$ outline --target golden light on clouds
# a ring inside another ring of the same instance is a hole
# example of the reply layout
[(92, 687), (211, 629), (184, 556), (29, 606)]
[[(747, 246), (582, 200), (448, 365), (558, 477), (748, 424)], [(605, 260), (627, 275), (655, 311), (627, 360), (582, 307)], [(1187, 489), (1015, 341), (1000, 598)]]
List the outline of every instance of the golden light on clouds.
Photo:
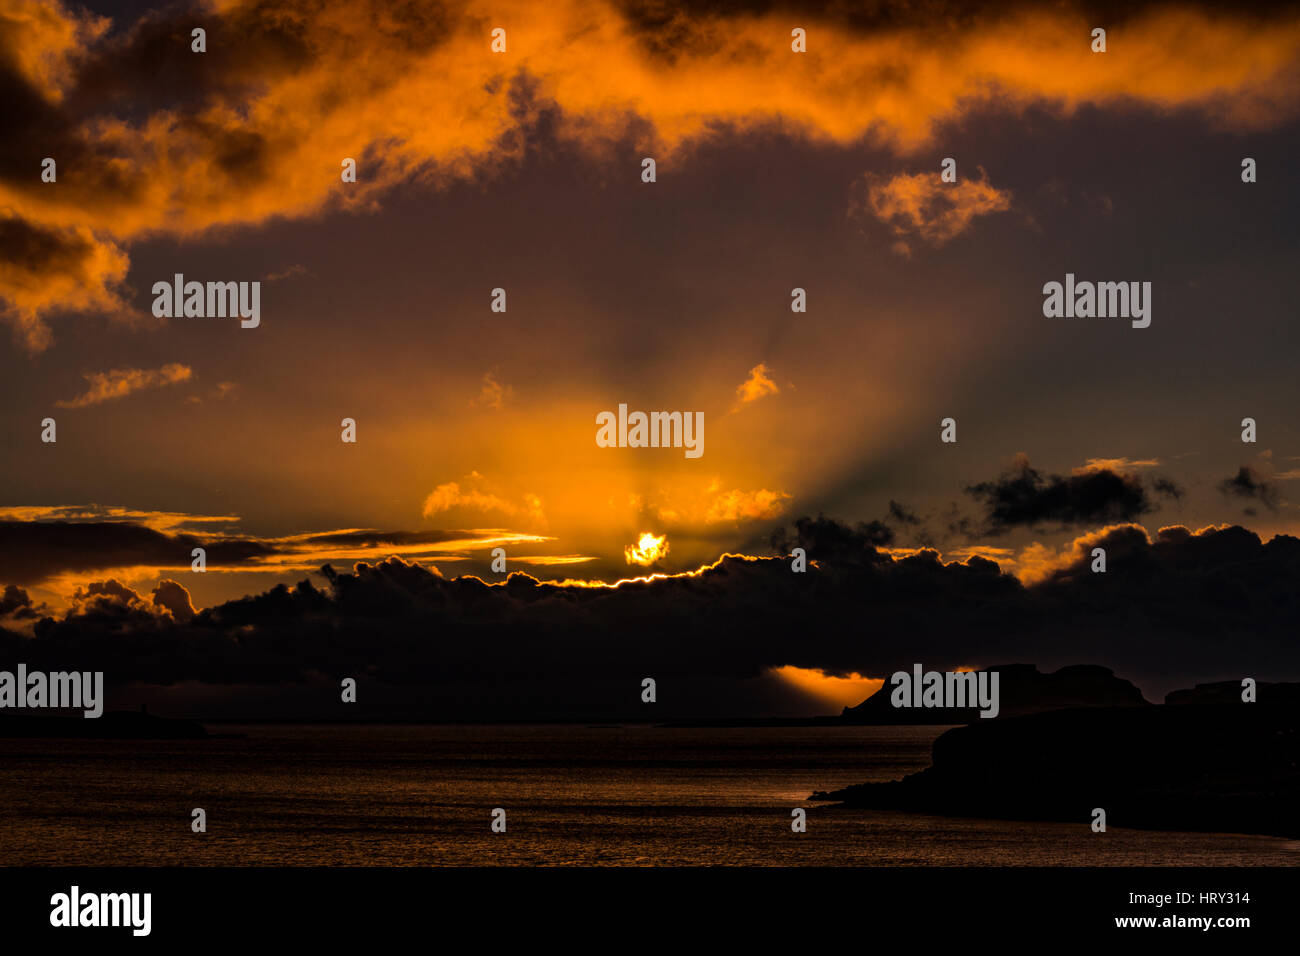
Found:
[(785, 512), (786, 504), (792, 497), (787, 493), (765, 489), (749, 492), (734, 490), (718, 494), (711, 504), (705, 516), (706, 523), (770, 520), (779, 517)]
[[(38, 267), (9, 263), (0, 272), (0, 298), (29, 350), (50, 345), (46, 312), (114, 307), (127, 262), (119, 244), (157, 235), (192, 236), (217, 227), (315, 215), (330, 206), (371, 210), (398, 184), (435, 184), (491, 176), (525, 155), (520, 130), (556, 107), (555, 134), (598, 160), (632, 134), (666, 163), (687, 160), (690, 146), (721, 131), (780, 126), (788, 135), (845, 146), (867, 136), (908, 155), (929, 145), (937, 128), (990, 105), (1013, 110), (1036, 106), (1065, 114), (1087, 103), (1194, 109), (1231, 128), (1271, 127), (1293, 115), (1300, 97), (1293, 70), (1300, 57), (1300, 17), (1280, 17), (1265, 31), (1246, 17), (1171, 10), (1136, 16), (1114, 32), (1106, 55), (1092, 54), (1085, 18), (1022, 10), (956, 31), (923, 18), (867, 32), (831, 21), (808, 20), (808, 53), (791, 54), (788, 15), (676, 16), (671, 31), (644, 27), (615, 3), (585, 0), (470, 2), (456, 9), (422, 5), (275, 3), (222, 0), (211, 5), (214, 29), (239, 38), (244, 56), (217, 61), (176, 92), (184, 107), (113, 113), (115, 105), (151, 101), (156, 90), (130, 87), (152, 71), (158, 25), (119, 31), (52, 1), (0, 0), (0, 22), (15, 25), (14, 38), (0, 44), (0, 57), (67, 127), (59, 136), (60, 166), (78, 170), (51, 189), (33, 176), (0, 180), (1, 226), (51, 250)], [(493, 55), (487, 38), (492, 23), (508, 24), (508, 52)], [(968, 209), (986, 209), (1001, 200), (967, 181)], [(358, 159), (358, 182), (341, 184), (338, 164), (344, 156)], [(69, 96), (78, 82), (110, 85), (104, 96)]]
[(71, 68), (90, 43), (100, 38), (110, 27), (110, 20), (38, 0), (8, 0), (0, 6), (0, 21), (4, 28), (0, 33), (0, 54), (14, 66), (16, 72), (52, 102), (59, 102), (69, 81)]
[(465, 509), (476, 512), (497, 512), (510, 516), (528, 519), (538, 523), (546, 522), (541, 500), (536, 494), (526, 493), (518, 504), (495, 495), (468, 488), (463, 490), (458, 482), (447, 482), (436, 487), (425, 499), (421, 515), (426, 518), (457, 509)]
[(854, 706), (875, 693), (885, 684), (883, 679), (865, 677), (855, 672), (842, 676), (828, 675), (821, 669), (809, 669), (786, 665), (772, 672), (792, 685), (828, 703), (839, 707)]
[(650, 567), (665, 557), (669, 550), (668, 540), (666, 534), (657, 536), (648, 531), (641, 534), (636, 544), (625, 546), (624, 550), (625, 558), (628, 564)]
[[(1085, 533), (1055, 549), (1036, 541), (1025, 547), (1017, 560), (1015, 572), (1024, 586), (1040, 584), (1057, 575), (1075, 570), (1089, 568), (1093, 549), (1104, 545), (1109, 560), (1141, 546), (1148, 546), (1153, 542), (1150, 533), (1141, 524), (1127, 522), (1103, 526)], [(1193, 534), (1184, 526), (1171, 526), (1158, 530), (1158, 538)], [(1208, 527), (1194, 532), (1198, 535), (1217, 529)]]
[(121, 247), (84, 226), (46, 227), (18, 218), (3, 210), (4, 185), (0, 182), (0, 248), (28, 250), (24, 255), (0, 255), (0, 307), (0, 312), (11, 321), (21, 344), (30, 352), (41, 352), (53, 343), (52, 333), (40, 315), (55, 308), (78, 312), (97, 310), (112, 314), (123, 312), (129, 307), (116, 291), (128, 275), (129, 259)]
[[(188, 53), (186, 18), (162, 11), (109, 24), (53, 0), (0, 0), (0, 65), (25, 82), (58, 158), (58, 184), (40, 182), (38, 161), (0, 180), (0, 303), (31, 352), (49, 345), (59, 310), (149, 309), (143, 294), (161, 267), (198, 254), (197, 245), (274, 239), (259, 230), (289, 220), (341, 211), (392, 214), (424, 200), (472, 218), (449, 218), (423, 240), (539, 264), (519, 272), (510, 323), (497, 337), (479, 331), (488, 284), (428, 281), (421, 269), (390, 269), (374, 285), (386, 331), (405, 336), (408, 305), (435, 295), (442, 320), (411, 328), (398, 349), (350, 330), (366, 324), (342, 314), (355, 278), (332, 266), (320, 234), (359, 227), (368, 216), (333, 216), (293, 228), (292, 238), (268, 261), (255, 261), (265, 281), (282, 283), (280, 321), (257, 335), (289, 334), (322, 302), (322, 322), (337, 323), (337, 347), (356, 352), (347, 375), (324, 352), (336, 335), (303, 339), (306, 355), (275, 364), (262, 338), (223, 353), (193, 348), (206, 329), (166, 322), (166, 352), (137, 336), (101, 361), (64, 369), (36, 399), (65, 408), (99, 405), (93, 415), (122, 443), (108, 500), (145, 503), (170, 474), (204, 474), (194, 510), (239, 509), (263, 539), (300, 528), (358, 523), (377, 528), (455, 529), (507, 524), (512, 532), (556, 535), (558, 553), (517, 557), (606, 579), (663, 561), (671, 537), (674, 568), (700, 567), (724, 548), (754, 549), (772, 536), (765, 524), (817, 513), (826, 504), (870, 518), (881, 512), (895, 475), (902, 496), (939, 492), (894, 469), (931, 399), (970, 387), (968, 370), (998, 351), (996, 334), (972, 337), (966, 303), (913, 270), (927, 263), (905, 263), (899, 288), (881, 288), (865, 307), (854, 280), (858, 255), (883, 240), (941, 246), (1013, 204), (1017, 223), (1035, 213), (1033, 187), (1000, 149), (985, 159), (992, 177), (959, 156), (958, 181), (941, 185), (937, 166), (951, 129), (983, 129), (1003, 141), (1024, 110), (1023, 135), (1069, 133), (1060, 120), (1081, 106), (1104, 108), (1125, 122), (1176, 113), (1180, 127), (1208, 120), (1212, 136), (1243, 127), (1276, 128), (1296, 113), (1300, 15), (1278, 14), (1264, 31), (1254, 19), (1188, 10), (1131, 14), (1115, 22), (1104, 57), (1089, 50), (1090, 24), (1059, 8), (1044, 14), (1017, 8), (954, 27), (896, 4), (868, 31), (833, 16), (805, 17), (809, 52), (791, 51), (787, 13), (747, 15), (669, 9), (665, 21), (613, 0), (311, 4), (307, 0), (216, 0), (203, 8), (211, 39), (236, 37), (200, 58)], [(839, 175), (808, 220), (830, 237), (796, 244), (747, 206), (723, 211), (727, 227), (755, 237), (712, 263), (706, 277), (680, 267), (686, 242), (644, 272), (665, 277), (665, 299), (602, 288), (620, 257), (614, 233), (556, 232), (554, 269), (538, 242), (497, 243), (527, 233), (509, 218), (478, 234), (471, 224), (493, 222), (464, 191), (495, 202), (564, 167), (585, 218), (647, 194), (627, 156), (660, 160), (661, 186), (709, 186), (710, 169), (734, 151), (745, 165), (776, 138), (794, 142), (790, 169), (832, 161)], [(634, 395), (658, 406), (699, 410), (710, 425), (702, 464), (659, 449), (603, 450), (592, 440), (592, 413)], [(690, 351), (650, 343), (627, 362), (629, 338), (668, 303), (689, 303), (698, 340)], [(314, 408), (282, 399), (311, 377), (331, 405), (365, 416), (365, 447), (361, 456), (341, 445)], [(373, 547), (311, 542), (222, 572), (245, 573), (247, 566), (289, 572), (327, 558), (373, 558)], [(987, 545), (948, 550), (948, 557), (990, 559), (1036, 581), (1075, 557)], [(1088, 445), (1133, 458), (1088, 459), (1087, 469), (1132, 472), (1176, 451), (1134, 440)], [(445, 541), (394, 542), (392, 554), (472, 568), (464, 550)], [(768, 290), (761, 270), (797, 254), (827, 265), (823, 275), (792, 269)], [(858, 211), (872, 220), (866, 238), (841, 227), (856, 177)], [(168, 440), (150, 446), (133, 414), (147, 405)], [(814, 316), (792, 315), (789, 288), (810, 286)], [(131, 485), (136, 462), (150, 455), (158, 486)], [(711, 298), (727, 281), (762, 287), (754, 297)], [(46, 500), (39, 470), (24, 478), (20, 501)], [(15, 142), (47, 143), (42, 126), (17, 123)], [(494, 54), (487, 38), (501, 24), (509, 33), (508, 52)], [(338, 163), (355, 157), (357, 182), (342, 183)], [(900, 525), (898, 544), (932, 539)], [(167, 75), (176, 89), (152, 89), (147, 78)], [(962, 350), (923, 347), (933, 341), (963, 341)], [(298, 454), (285, 454), (286, 435), (299, 435)], [(413, 357), (445, 357), (441, 370)]]

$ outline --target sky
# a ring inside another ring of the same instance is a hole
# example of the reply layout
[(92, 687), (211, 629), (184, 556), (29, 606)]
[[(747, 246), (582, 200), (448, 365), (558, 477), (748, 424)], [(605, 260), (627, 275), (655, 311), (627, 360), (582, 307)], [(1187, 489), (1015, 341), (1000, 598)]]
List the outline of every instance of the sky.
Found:
[[(933, 551), (940, 568), (991, 558), (1009, 586), (1035, 596), (1073, 573), (1083, 543), (1108, 534), (1153, 551), (1204, 529), (1239, 528), (1266, 545), (1296, 533), (1299, 468), (1291, 275), (1300, 238), (1293, 219), (1300, 76), (1300, 13), (1294, 5), (947, 4), (387, 3), (58, 4), (49, 0), (0, 0), (0, 313), (5, 327), (0, 352), (0, 577), (6, 633), (41, 641), (40, 620), (76, 630), (91, 603), (167, 625), (307, 579), (337, 600), (337, 575), (396, 557), (440, 578), (502, 582), (490, 552), (503, 546), (508, 569), (586, 596), (579, 584), (663, 575), (639, 586), (667, 601), (728, 553), (770, 559), (828, 526), (795, 523), (824, 514), (863, 548), (898, 562)], [(1151, 282), (1151, 322), (1044, 316), (1044, 283), (1080, 280)], [(703, 450), (599, 447), (596, 415), (619, 407), (703, 413)], [(155, 316), (153, 285), (179, 274), (201, 281), (260, 282), (260, 320)], [(893, 654), (805, 656), (774, 646), (743, 679), (792, 665), (850, 680), (779, 706), (795, 710), (854, 702)], [(1157, 690), (1237, 673), (1237, 661), (1186, 668), (1155, 652), (1117, 669)], [(1064, 664), (1100, 652), (1084, 640), (1068, 650), (1012, 645), (1005, 652)], [(972, 640), (947, 650), (953, 665), (989, 664), (994, 644)], [(1259, 663), (1295, 677), (1297, 661), (1260, 654)], [(205, 574), (190, 567), (198, 546), (209, 555)], [(751, 709), (778, 707), (764, 689)], [(639, 564), (642, 540), (663, 542)]]

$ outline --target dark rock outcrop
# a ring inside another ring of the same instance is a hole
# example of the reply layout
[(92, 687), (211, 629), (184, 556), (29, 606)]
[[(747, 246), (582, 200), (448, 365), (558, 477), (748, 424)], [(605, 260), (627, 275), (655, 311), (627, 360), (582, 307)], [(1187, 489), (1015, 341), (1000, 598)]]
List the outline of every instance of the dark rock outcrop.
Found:
[(838, 800), (849, 806), (1007, 819), (1066, 821), (1088, 826), (1094, 807), (1106, 810), (1107, 826), (1192, 831), (1253, 833), (1300, 837), (1300, 705), (1282, 703), (1237, 703), (1065, 710), (1007, 719), (982, 720), (950, 730), (935, 740), (932, 767), (895, 782), (857, 785), (829, 793), (817, 792), (812, 799)]
[[(1193, 688), (1175, 691), (1167, 694), (1164, 702), (1168, 705), (1236, 704), (1242, 702), (1243, 689), (1239, 680), (1197, 685)], [(1266, 704), (1283, 703), (1300, 706), (1300, 683), (1275, 683), (1259, 682), (1256, 686), (1256, 702)]]

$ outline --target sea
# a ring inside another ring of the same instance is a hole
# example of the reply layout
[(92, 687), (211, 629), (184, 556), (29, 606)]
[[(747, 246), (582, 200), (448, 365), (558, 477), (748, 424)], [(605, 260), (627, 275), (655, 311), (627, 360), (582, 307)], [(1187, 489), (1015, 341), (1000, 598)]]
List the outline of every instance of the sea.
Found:
[[(1300, 861), (1300, 841), (1253, 835), (1143, 831), (1115, 828), (1095, 835), (1086, 819), (1075, 823), (1031, 823), (838, 808), (807, 800), (812, 791), (898, 778), (928, 766), (932, 741), (944, 727), (671, 727), (648, 724), (425, 725), (207, 724), (211, 732), (239, 736), (180, 741), (0, 740), (0, 865), (474, 866), (927, 866), (1294, 865)], [(792, 831), (794, 809), (806, 809), (806, 833)], [(206, 833), (191, 829), (195, 807), (206, 813)], [(497, 809), (504, 810), (505, 832), (492, 831)]]

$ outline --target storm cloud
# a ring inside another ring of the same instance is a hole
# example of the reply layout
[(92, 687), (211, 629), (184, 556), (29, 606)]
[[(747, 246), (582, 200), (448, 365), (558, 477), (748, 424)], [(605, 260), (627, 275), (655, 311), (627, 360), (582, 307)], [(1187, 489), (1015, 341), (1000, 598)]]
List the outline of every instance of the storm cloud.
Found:
[(998, 535), (1019, 527), (1033, 527), (1048, 524), (1067, 526), (1132, 520), (1157, 509), (1151, 493), (1176, 499), (1182, 492), (1170, 479), (1156, 478), (1150, 489), (1139, 475), (1120, 472), (1106, 466), (1091, 466), (1079, 469), (1067, 476), (1045, 474), (1032, 467), (1027, 457), (1021, 455), (996, 479), (968, 485), (965, 491), (984, 506), (985, 534)]
[(1277, 484), (1266, 473), (1251, 465), (1242, 465), (1236, 474), (1220, 482), (1218, 488), (1227, 497), (1262, 503), (1270, 509), (1276, 510), (1278, 505), (1279, 491)]

